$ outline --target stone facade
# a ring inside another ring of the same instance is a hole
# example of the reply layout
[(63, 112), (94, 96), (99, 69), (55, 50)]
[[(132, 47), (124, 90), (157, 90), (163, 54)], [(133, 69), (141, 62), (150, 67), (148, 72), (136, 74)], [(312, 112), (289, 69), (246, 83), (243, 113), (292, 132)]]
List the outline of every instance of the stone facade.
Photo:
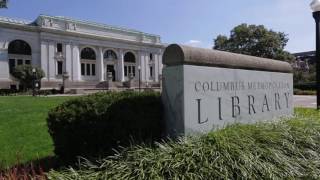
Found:
[[(66, 72), (69, 76), (68, 83), (69, 88), (99, 88), (99, 84), (106, 81), (108, 72), (112, 75), (112, 80), (116, 86), (122, 86), (131, 78), (133, 82), (137, 82), (140, 76), (142, 84), (153, 84), (157, 85), (161, 76), (162, 68), (162, 54), (165, 47), (162, 43), (159, 36), (128, 29), (109, 26), (92, 22), (76, 20), (64, 17), (40, 15), (35, 21), (29, 22), (22, 20), (0, 17), (0, 88), (9, 88), (18, 84), (10, 74), (10, 70), (14, 67), (21, 64), (31, 64), (42, 68), (45, 73), (42, 83), (42, 88), (57, 88), (62, 82), (62, 74)], [(31, 49), (31, 53), (28, 53), (28, 49)]]

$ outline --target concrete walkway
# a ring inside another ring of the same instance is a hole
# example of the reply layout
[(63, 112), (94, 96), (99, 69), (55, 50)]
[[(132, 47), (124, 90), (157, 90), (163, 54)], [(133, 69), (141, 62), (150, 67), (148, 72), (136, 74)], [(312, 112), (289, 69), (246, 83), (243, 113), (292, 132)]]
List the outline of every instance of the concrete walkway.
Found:
[(309, 96), (299, 95), (295, 95), (294, 98), (294, 107), (301, 107), (312, 108), (316, 108), (316, 96)]

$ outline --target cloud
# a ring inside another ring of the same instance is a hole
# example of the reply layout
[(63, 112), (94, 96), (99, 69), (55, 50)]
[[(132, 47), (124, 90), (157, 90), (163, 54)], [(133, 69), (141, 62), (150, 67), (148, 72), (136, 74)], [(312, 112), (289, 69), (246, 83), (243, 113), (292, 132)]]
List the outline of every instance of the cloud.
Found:
[(197, 40), (190, 40), (184, 44), (187, 44), (185, 45), (196, 47), (202, 47), (203, 46), (201, 41)]

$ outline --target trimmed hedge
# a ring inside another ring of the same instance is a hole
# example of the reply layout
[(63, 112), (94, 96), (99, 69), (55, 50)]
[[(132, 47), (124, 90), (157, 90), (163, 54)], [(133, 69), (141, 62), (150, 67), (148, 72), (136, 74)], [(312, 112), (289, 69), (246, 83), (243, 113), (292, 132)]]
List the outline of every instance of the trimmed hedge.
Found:
[(83, 161), (77, 169), (71, 168), (58, 171), (51, 171), (48, 175), (48, 179), (62, 179), (67, 180), (76, 179), (80, 180), (89, 179), (118, 179), (116, 180), (161, 179), (207, 180), (214, 179), (306, 179), (320, 179), (320, 112), (312, 109), (296, 109), (296, 117), (276, 123), (260, 123), (249, 125), (245, 125), (235, 124), (224, 129), (197, 137), (190, 137), (184, 138), (179, 141), (172, 141), (164, 143), (159, 143), (157, 147), (141, 146), (136, 146), (126, 149), (122, 152), (113, 156), (105, 157), (95, 162)]
[(113, 148), (129, 145), (134, 139), (135, 143), (142, 142), (151, 142), (160, 139), (162, 127), (161, 121), (162, 117), (162, 107), (160, 93), (144, 93), (126, 92), (114, 93), (100, 93), (70, 100), (57, 107), (49, 112), (47, 120), (50, 134), (53, 140), (55, 149), (55, 154), (60, 158), (67, 160), (75, 160), (75, 156), (96, 157), (110, 153)]

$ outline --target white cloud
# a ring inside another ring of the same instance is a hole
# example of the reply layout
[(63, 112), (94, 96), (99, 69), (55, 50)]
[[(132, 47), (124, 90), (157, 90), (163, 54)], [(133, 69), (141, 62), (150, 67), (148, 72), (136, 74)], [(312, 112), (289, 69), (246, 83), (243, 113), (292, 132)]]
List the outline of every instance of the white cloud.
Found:
[(202, 42), (198, 40), (190, 40), (184, 44), (187, 44), (185, 45), (196, 47), (202, 47)]

